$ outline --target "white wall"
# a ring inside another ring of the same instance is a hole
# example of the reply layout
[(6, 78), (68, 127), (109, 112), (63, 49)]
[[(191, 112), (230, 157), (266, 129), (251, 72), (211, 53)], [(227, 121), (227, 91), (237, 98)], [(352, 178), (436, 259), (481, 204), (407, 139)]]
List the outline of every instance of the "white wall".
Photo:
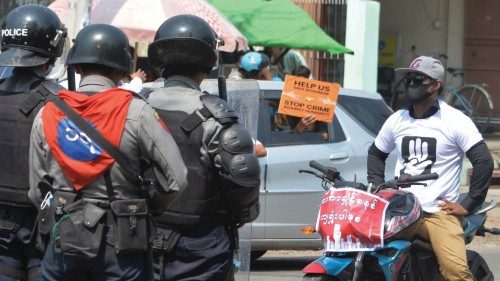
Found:
[[(461, 43), (459, 50), (453, 45), (449, 46), (448, 40), (449, 38), (449, 18), (453, 22), (453, 38), (457, 39), (452, 44), (456, 44), (462, 40), (457, 37), (463, 37), (463, 0), (380, 0), (381, 9), (380, 24), (380, 33), (399, 35), (400, 44), (398, 52), (398, 66), (403, 67), (408, 66), (413, 59), (419, 55), (426, 55), (441, 59), (444, 64), (454, 64), (453, 66), (457, 67), (457, 60), (460, 59), (459, 64), (461, 67), (462, 48)], [(445, 54), (449, 56), (448, 62), (444, 59), (439, 57), (440, 54)], [(462, 19), (462, 26), (455, 26), (460, 23), (459, 19)], [(450, 9), (452, 13), (451, 19), (449, 15)], [(456, 4), (461, 2), (462, 6)]]
[(346, 40), (345, 45), (349, 47), (354, 53), (353, 55), (345, 55), (344, 77), (343, 86), (349, 88), (363, 90), (370, 92), (376, 92), (377, 86), (377, 70), (378, 58), (377, 54), (378, 48), (380, 7), (379, 3), (375, 1), (357, 0), (348, 0), (347, 5), (346, 34)]

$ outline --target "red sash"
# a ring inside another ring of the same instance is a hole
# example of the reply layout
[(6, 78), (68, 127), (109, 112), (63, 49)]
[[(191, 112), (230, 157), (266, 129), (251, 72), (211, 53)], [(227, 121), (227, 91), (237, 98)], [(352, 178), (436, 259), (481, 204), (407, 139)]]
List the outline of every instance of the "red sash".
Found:
[[(43, 131), (49, 148), (66, 176), (78, 191), (99, 177), (114, 164), (114, 159), (105, 152), (70, 120), (58, 109), (54, 103), (49, 103), (43, 108), (42, 117)], [(118, 148), (121, 141), (129, 106), (133, 96), (131, 93), (122, 89), (114, 88), (91, 96), (65, 90), (59, 91), (59, 97), (63, 100), (95, 128), (113, 145)]]

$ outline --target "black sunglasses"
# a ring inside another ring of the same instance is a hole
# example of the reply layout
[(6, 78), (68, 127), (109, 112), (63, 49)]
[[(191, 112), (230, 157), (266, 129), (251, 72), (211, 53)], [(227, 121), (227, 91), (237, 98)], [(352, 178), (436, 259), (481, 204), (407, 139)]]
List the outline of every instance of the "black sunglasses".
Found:
[(419, 74), (415, 75), (408, 75), (404, 77), (404, 82), (405, 86), (414, 88), (419, 87), (422, 85), (427, 85), (432, 84), (435, 80), (427, 76)]

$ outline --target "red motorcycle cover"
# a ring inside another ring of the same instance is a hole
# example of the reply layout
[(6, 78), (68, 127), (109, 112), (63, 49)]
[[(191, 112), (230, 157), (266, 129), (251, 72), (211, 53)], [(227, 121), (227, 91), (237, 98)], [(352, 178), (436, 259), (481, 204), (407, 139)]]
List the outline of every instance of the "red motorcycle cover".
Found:
[(350, 188), (329, 189), (323, 196), (316, 225), (316, 229), (323, 239), (325, 251), (332, 252), (369, 251), (384, 245), (383, 237), (385, 212), (389, 204), (388, 201), (375, 195), (363, 191)]

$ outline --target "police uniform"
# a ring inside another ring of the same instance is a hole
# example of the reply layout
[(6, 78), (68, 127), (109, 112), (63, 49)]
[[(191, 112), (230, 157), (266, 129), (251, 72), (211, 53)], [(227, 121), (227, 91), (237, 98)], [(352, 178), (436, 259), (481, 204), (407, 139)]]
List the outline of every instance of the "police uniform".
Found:
[[(78, 195), (85, 204), (91, 203), (104, 209), (110, 204), (113, 211), (113, 215), (107, 211), (105, 220), (104, 239), (97, 254), (91, 257), (76, 257), (64, 253), (63, 245), (57, 248), (57, 237), (52, 236), (42, 264), (42, 275), (47, 280), (147, 280), (146, 271), (149, 252), (116, 253), (117, 244), (119, 239), (119, 215), (113, 208), (113, 202), (125, 201), (142, 197), (136, 178), (122, 167), (115, 163), (102, 175), (79, 189)], [(142, 99), (132, 98), (128, 107), (120, 142), (118, 148), (125, 155), (134, 169), (139, 172), (141, 159), (146, 161), (147, 166), (154, 165), (158, 179), (165, 191), (177, 191), (186, 186), (186, 169), (176, 144), (167, 130), (155, 116), (153, 109)], [(43, 117), (46, 106), (40, 112), (35, 119), (31, 136), (30, 157), (30, 198), (36, 206), (41, 207), (46, 197), (39, 184), (49, 178), (54, 192), (74, 193), (76, 186), (68, 177), (68, 171), (62, 170), (61, 160), (57, 157), (48, 142)], [(109, 25), (90, 25), (81, 30), (77, 37), (75, 45), (68, 57), (68, 63), (76, 65), (87, 62), (90, 58), (79, 51), (88, 52), (97, 57), (92, 59), (103, 65), (119, 69), (127, 70), (130, 59), (128, 52), (128, 40), (123, 32)], [(82, 78), (78, 93), (84, 93), (92, 97), (116, 87), (112, 80), (100, 75), (90, 75)], [(114, 58), (106, 54), (124, 49), (125, 62), (113, 66), (113, 62), (107, 63), (106, 59)], [(65, 139), (60, 144), (64, 153), (75, 159), (74, 151), (64, 149)], [(108, 50), (102, 50), (103, 43), (98, 40), (104, 40), (111, 45)], [(91, 47), (88, 38), (94, 38), (96, 42)], [(110, 182), (114, 188), (112, 196), (109, 192)], [(101, 53), (92, 52), (101, 45)], [(109, 222), (112, 215), (115, 221)], [(83, 45), (85, 50), (78, 50)], [(136, 231), (140, 231), (140, 223)], [(74, 139), (71, 134), (68, 139)], [(57, 200), (51, 204), (58, 204)], [(93, 140), (84, 140), (88, 143)]]
[[(185, 75), (168, 75), (163, 87), (149, 94), (149, 102), (170, 129), (188, 169), (188, 186), (157, 220), (159, 227), (159, 234), (154, 244), (153, 257), (156, 280), (230, 280), (233, 276), (233, 253), (237, 237), (237, 224), (249, 222), (255, 219), (259, 213), (258, 199), (260, 182), (258, 161), (253, 152), (253, 142), (248, 132), (237, 123), (237, 115), (227, 103), (217, 97), (202, 93), (197, 82)], [(186, 63), (208, 70), (212, 68), (216, 60), (216, 39), (215, 34), (208, 24), (198, 17), (190, 15), (180, 15), (169, 19), (160, 27), (148, 51), (148, 59), (153, 66), (175, 70), (177, 66)]]
[[(216, 209), (212, 213), (206, 211), (203, 219), (177, 214), (173, 212), (165, 213), (159, 221), (159, 234), (165, 237), (172, 235), (169, 229), (161, 226), (170, 225), (178, 225), (189, 229), (182, 232), (173, 253), (165, 253), (165, 280), (182, 280), (182, 276), (191, 277), (195, 276), (200, 280), (224, 280), (232, 264), (233, 250), (228, 231), (224, 224), (224, 217), (216, 214)], [(184, 112), (186, 116), (203, 106), (200, 100), (200, 96), (204, 95), (194, 81), (184, 76), (175, 76), (166, 80), (165, 87), (151, 93), (149, 97), (149, 104), (159, 110)], [(221, 131), (223, 127), (214, 120), (203, 123), (204, 130), (199, 153), (204, 162), (211, 166), (210, 159), (214, 157), (214, 153), (218, 145)], [(182, 208), (191, 193), (182, 194), (173, 205), (178, 210)], [(155, 260), (159, 259), (160, 252), (155, 252)], [(173, 130), (174, 124), (167, 124)], [(219, 260), (220, 262), (210, 264), (214, 260)], [(166, 114), (165, 120), (172, 115)], [(224, 212), (221, 207), (219, 212)], [(217, 204), (223, 204), (220, 200)]]
[(0, 58), (0, 66), (14, 68), (12, 75), (0, 80), (0, 148), (0, 280), (33, 280), (38, 279), (39, 268), (43, 254), (42, 249), (36, 248), (32, 241), (33, 228), (36, 220), (37, 212), (28, 197), (28, 154), (30, 132), (34, 118), (43, 103), (39, 100), (27, 108), (23, 113), (21, 109), (29, 97), (28, 91), (45, 80), (43, 70), (45, 65), (49, 66), (54, 62), (55, 58), (61, 55), (64, 42), (65, 31), (57, 16), (51, 10), (39, 5), (24, 5), (13, 10), (6, 17), (2, 25), (2, 44)]

